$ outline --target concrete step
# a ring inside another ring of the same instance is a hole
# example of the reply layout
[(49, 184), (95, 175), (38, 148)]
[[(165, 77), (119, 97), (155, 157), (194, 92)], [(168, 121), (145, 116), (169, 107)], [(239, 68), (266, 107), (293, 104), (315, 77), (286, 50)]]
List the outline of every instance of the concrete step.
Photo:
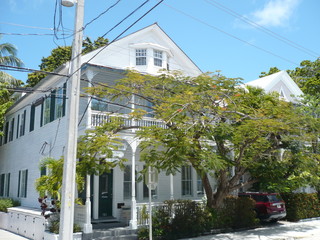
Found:
[(136, 240), (137, 238), (136, 230), (131, 229), (127, 227), (118, 227), (120, 228), (115, 228), (94, 230), (91, 236), (91, 239), (94, 240), (118, 240), (125, 239), (132, 240)]

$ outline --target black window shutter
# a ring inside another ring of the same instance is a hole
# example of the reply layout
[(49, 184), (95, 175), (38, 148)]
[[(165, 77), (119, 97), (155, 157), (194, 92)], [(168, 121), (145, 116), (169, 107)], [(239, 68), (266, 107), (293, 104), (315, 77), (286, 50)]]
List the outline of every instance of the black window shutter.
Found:
[(67, 84), (65, 82), (63, 85), (63, 105), (62, 116), (65, 116), (66, 108), (66, 96), (67, 90), (66, 92), (67, 88)]
[(8, 175), (7, 186), (7, 197), (9, 197), (10, 193), (10, 173), (8, 173), (7, 177)]
[(20, 197), (20, 182), (21, 174), (21, 170), (19, 171), (18, 184), (18, 195), (16, 196)]
[(19, 136), (19, 132), (20, 120), (20, 115), (18, 115), (17, 121), (17, 125), (16, 138), (20, 137)]
[(6, 122), (4, 134), (4, 144), (6, 144), (8, 140), (8, 136), (9, 126), (9, 122)]
[(25, 133), (26, 118), (26, 110), (24, 110), (23, 115), (24, 115), (23, 119), (23, 123), (21, 124), (23, 124), (22, 131), (22, 135), (26, 134)]
[(33, 105), (31, 106), (30, 117), (30, 128), (29, 130), (30, 132), (34, 130), (35, 113), (35, 105)]
[(40, 121), (40, 127), (44, 126), (43, 125), (43, 116), (44, 102), (41, 104), (41, 108)]
[(27, 190), (28, 176), (28, 170), (26, 170), (25, 177), (25, 196), (23, 197), (27, 197)]
[(56, 90), (53, 90), (51, 93), (50, 109), (50, 122), (52, 122), (53, 121), (55, 116), (54, 117), (55, 113), (55, 102), (56, 94)]

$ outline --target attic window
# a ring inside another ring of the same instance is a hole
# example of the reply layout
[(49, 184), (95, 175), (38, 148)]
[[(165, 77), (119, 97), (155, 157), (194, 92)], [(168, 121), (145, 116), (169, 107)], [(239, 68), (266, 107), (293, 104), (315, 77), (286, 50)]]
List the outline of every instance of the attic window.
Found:
[(158, 50), (155, 50), (153, 51), (154, 55), (154, 65), (157, 66), (162, 67), (162, 60), (163, 52)]
[(136, 49), (136, 65), (146, 65), (147, 49)]

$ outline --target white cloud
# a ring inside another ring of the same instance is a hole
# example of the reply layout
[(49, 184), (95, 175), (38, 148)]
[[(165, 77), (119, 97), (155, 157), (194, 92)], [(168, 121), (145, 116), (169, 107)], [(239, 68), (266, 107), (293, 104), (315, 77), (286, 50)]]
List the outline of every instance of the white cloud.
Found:
[(265, 4), (263, 8), (252, 13), (253, 19), (257, 24), (268, 27), (273, 26), (277, 27), (278, 26), (285, 26), (288, 22), (294, 11), (298, 5), (300, 1), (301, 0), (270, 0)]

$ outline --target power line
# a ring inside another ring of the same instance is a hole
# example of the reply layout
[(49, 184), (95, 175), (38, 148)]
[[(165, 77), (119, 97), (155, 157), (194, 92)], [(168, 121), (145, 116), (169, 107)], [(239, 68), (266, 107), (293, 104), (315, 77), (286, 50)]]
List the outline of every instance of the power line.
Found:
[(47, 71), (34, 69), (22, 67), (11, 66), (0, 64), (0, 69), (3, 70), (15, 71), (26, 72), (38, 72), (46, 74), (55, 75), (59, 76), (68, 77), (68, 75), (58, 73), (54, 72)]
[(320, 55), (312, 50), (306, 48), (299, 44), (294, 42), (287, 38), (263, 26), (238, 13), (222, 4), (214, 0), (203, 0), (206, 2), (211, 5), (216, 7), (230, 15), (231, 15), (250, 25), (263, 32), (293, 47), (294, 48), (299, 50), (311, 56), (315, 57), (319, 57)]
[(148, 2), (150, 1), (148, 0), (147, 0), (144, 2), (133, 11), (124, 18), (108, 31), (104, 34), (101, 36), (104, 37), (109, 33), (123, 22), (138, 10)]
[(111, 9), (117, 5), (121, 0), (117, 0), (114, 4), (109, 7), (104, 11), (97, 16), (87, 23), (85, 25), (82, 30), (82, 31), (89, 25), (95, 21), (110, 10)]
[(223, 30), (208, 23), (193, 16), (174, 7), (170, 5), (163, 3), (168, 7), (186, 16), (211, 28), (239, 41), (247, 44), (259, 50), (274, 56), (288, 62), (297, 66), (299, 66), (300, 65), (296, 63), (271, 51), (268, 50), (253, 44), (234, 35)]
[[(44, 33), (2, 33), (4, 32), (0, 33), (0, 35), (15, 35), (20, 36), (18, 35), (23, 36), (55, 36), (58, 34)], [(63, 34), (65, 33), (61, 34), (59, 34), (63, 36), (66, 35), (67, 35), (68, 37), (73, 35), (68, 34)]]

